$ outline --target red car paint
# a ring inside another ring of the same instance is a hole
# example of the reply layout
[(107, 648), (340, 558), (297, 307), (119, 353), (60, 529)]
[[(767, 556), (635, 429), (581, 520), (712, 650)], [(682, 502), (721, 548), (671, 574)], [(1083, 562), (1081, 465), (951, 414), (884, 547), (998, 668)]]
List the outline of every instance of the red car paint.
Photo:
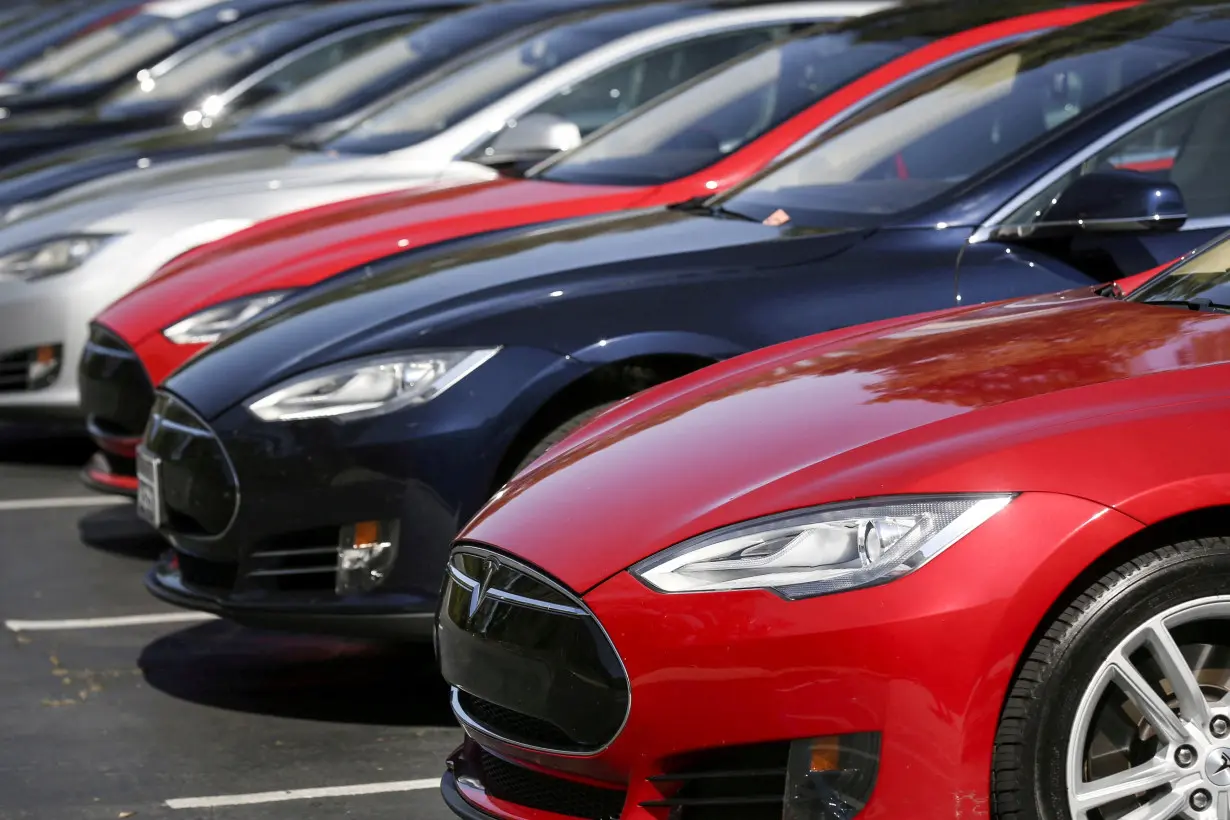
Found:
[[(103, 312), (97, 319), (133, 347), (155, 386), (204, 346), (173, 344), (161, 332), (180, 319), (217, 304), (256, 293), (312, 285), (340, 272), (408, 249), (493, 230), (633, 208), (667, 205), (722, 191), (760, 171), (782, 153), (819, 126), (887, 85), (938, 61), (1004, 38), (1075, 23), (1137, 4), (1138, 0), (1129, 0), (1039, 12), (983, 26), (933, 42), (878, 68), (705, 170), (662, 185), (639, 187), (594, 186), (509, 179), (435, 190), (416, 189), (346, 201), (276, 218), (195, 250), (168, 264), (150, 281)], [(113, 441), (102, 443), (104, 449), (131, 457), (134, 443)], [(135, 479), (125, 478), (123, 487), (135, 489)], [(103, 471), (87, 468), (90, 477)]]
[[(867, 731), (882, 732), (880, 770), (865, 820), (943, 820), (988, 814), (992, 743), (1009, 682), (1036, 630), (1085, 570), (1142, 528), (1197, 510), (1223, 505), (1230, 489), (1230, 446), (1220, 434), (1230, 407), (1230, 316), (1128, 302), (1076, 291), (896, 320), (815, 336), (738, 357), (633, 397), (571, 436), (504, 488), (458, 538), (495, 547), (544, 570), (576, 591), (603, 624), (629, 672), (632, 706), (627, 724), (612, 746), (589, 758), (548, 755), (482, 739), (488, 751), (520, 765), (630, 789), (622, 820), (664, 820), (638, 803), (658, 796), (651, 781), (671, 755), (729, 745)], [(996, 491), (1022, 493), (1003, 510), (916, 572), (881, 586), (792, 602), (763, 590), (663, 595), (640, 583), (626, 568), (661, 550), (714, 528), (794, 509), (875, 496)], [(458, 787), (465, 799), (497, 819), (542, 820), (549, 815), (496, 801), (464, 782)]]

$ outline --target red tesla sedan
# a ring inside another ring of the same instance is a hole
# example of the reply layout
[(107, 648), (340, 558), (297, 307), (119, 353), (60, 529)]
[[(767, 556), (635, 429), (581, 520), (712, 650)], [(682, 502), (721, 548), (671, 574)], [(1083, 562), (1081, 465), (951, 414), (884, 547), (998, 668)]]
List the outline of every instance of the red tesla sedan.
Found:
[(98, 317), (79, 369), (83, 409), (92, 435), (101, 449), (82, 474), (95, 488), (132, 494), (136, 487), (133, 457), (152, 404), (154, 387), (198, 350), (295, 290), (383, 257), (479, 233), (572, 217), (684, 202), (722, 191), (759, 171), (807, 137), (857, 111), (904, 78), (922, 74), (959, 56), (1032, 33), (1072, 24), (1136, 3), (1114, 2), (1058, 8), (1004, 19), (1002, 11), (974, 3), (955, 9), (931, 5), (882, 14), (834, 27), (818, 27), (771, 45), (731, 67), (709, 75), (596, 134), (580, 148), (543, 165), (523, 179), (503, 178), (486, 183), (435, 190), (418, 189), (343, 202), (271, 220), (185, 255)]
[(1223, 436), (1230, 414), (1230, 239), (1181, 260), (1125, 298), (1115, 286), (964, 308), (826, 333), (735, 358), (627, 400), (556, 446), (502, 490), (461, 535), (452, 556), (435, 639), (465, 737), (443, 781), (445, 800), (463, 818), (545, 818), (867, 820), (1225, 818), (1230, 797), (1230, 440)]

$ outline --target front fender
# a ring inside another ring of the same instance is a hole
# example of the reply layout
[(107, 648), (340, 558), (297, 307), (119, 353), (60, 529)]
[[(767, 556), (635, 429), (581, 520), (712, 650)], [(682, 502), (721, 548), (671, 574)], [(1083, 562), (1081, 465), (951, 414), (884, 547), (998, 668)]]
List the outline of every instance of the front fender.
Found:
[(626, 335), (603, 340), (570, 354), (572, 358), (581, 362), (599, 365), (652, 355), (688, 355), (717, 360), (724, 359), (747, 352), (746, 348), (730, 340), (706, 334), (684, 331), (662, 331)]

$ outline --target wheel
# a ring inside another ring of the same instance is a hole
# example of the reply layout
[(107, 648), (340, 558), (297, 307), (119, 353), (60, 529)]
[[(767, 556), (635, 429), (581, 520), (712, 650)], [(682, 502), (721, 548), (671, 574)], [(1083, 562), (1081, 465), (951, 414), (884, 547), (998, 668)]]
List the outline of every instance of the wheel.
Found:
[(520, 473), (549, 449), (586, 423), (618, 402), (608, 402), (578, 414), (554, 429), (537, 443), (521, 461), (514, 472), (514, 476)]
[(1176, 817), (1203, 820), (1230, 820), (1230, 538), (1190, 541), (1154, 550), (1125, 563), (1085, 590), (1050, 624), (1019, 670), (1005, 704), (995, 743), (992, 778), (993, 811), (997, 820), (1169, 820)]

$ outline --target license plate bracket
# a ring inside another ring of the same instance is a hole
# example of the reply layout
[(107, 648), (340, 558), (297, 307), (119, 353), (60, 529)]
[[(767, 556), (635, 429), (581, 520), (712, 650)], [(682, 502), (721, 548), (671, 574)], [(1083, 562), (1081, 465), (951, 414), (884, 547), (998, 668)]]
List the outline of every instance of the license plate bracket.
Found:
[(137, 508), (138, 516), (158, 529), (162, 527), (164, 516), (161, 481), (161, 460), (143, 447), (139, 447), (137, 453), (136, 463), (137, 481)]

